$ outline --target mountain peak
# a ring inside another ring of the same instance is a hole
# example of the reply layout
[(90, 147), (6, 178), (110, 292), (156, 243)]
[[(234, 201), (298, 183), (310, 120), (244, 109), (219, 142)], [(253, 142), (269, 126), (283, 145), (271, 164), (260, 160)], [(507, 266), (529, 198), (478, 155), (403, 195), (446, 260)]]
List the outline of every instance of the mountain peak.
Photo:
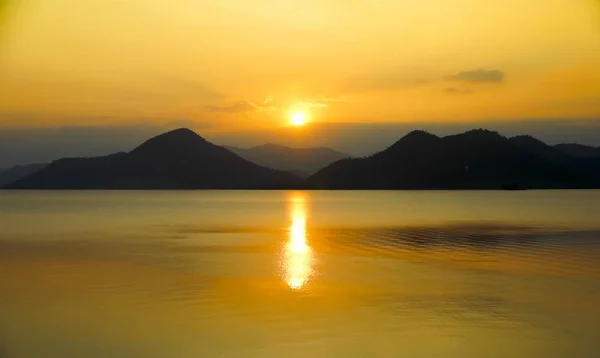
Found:
[(485, 129), (479, 128), (481, 129), (473, 129), (468, 131), (464, 133), (464, 135), (472, 137), (479, 137), (483, 138), (485, 137), (490, 138), (494, 138), (499, 139), (497, 138), (503, 139), (502, 135), (496, 131), (493, 131)]
[(193, 131), (187, 128), (178, 128), (162, 134), (156, 137), (161, 137), (192, 138), (199, 138), (203, 139), (203, 138)]
[(151, 138), (133, 150), (133, 152), (139, 152), (150, 151), (154, 152), (159, 151), (168, 151), (177, 150), (188, 151), (199, 146), (207, 145), (210, 143), (190, 129), (184, 128), (180, 128), (159, 135)]
[(403, 138), (416, 138), (433, 137), (437, 138), (438, 137), (424, 130), (413, 130), (404, 136)]
[(597, 168), (584, 168), (577, 162), (556, 154), (548, 148), (536, 149), (538, 141), (534, 138), (522, 137), (522, 142), (535, 144), (524, 146), (514, 145), (520, 138), (510, 140), (496, 132), (482, 129), (477, 129), (441, 138), (423, 131), (412, 131), (387, 149), (369, 157), (337, 162), (321, 170), (308, 179), (309, 187), (321, 189), (496, 189), (515, 186), (519, 188), (586, 188), (600, 185)]
[(181, 128), (151, 138), (130, 152), (102, 157), (65, 159), (58, 160), (46, 167), (10, 185), (15, 188), (80, 189), (255, 189), (290, 188), (299, 186), (299, 179), (289, 173), (259, 166), (238, 156), (224, 148), (210, 143), (189, 129)]
[(434, 141), (440, 139), (437, 136), (423, 130), (415, 130), (408, 133), (382, 152), (390, 154), (394, 153), (398, 151), (404, 151), (407, 147), (424, 146), (430, 145)]
[(419, 142), (425, 140), (438, 139), (440, 138), (435, 135), (430, 133), (423, 130), (415, 130), (410, 132), (398, 140), (393, 146), (400, 143), (414, 143)]
[(540, 140), (530, 135), (518, 135), (513, 137), (509, 138), (512, 142), (523, 143), (527, 143), (541, 145), (546, 146), (546, 144)]
[(488, 144), (493, 143), (497, 143), (508, 139), (504, 137), (498, 132), (479, 128), (481, 129), (473, 129), (460, 134), (451, 135), (443, 138), (452, 141), (463, 141), (465, 140), (472, 143), (486, 143)]

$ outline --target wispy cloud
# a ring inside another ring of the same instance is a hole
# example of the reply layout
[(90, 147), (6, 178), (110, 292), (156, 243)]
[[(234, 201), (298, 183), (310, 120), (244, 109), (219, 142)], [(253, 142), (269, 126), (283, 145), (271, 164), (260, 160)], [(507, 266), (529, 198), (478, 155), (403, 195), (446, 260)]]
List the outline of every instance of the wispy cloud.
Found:
[(329, 105), (325, 103), (319, 102), (303, 101), (295, 104), (294, 106), (298, 107), (311, 108), (325, 108), (329, 107)]
[(205, 107), (208, 111), (218, 113), (238, 113), (252, 111), (256, 109), (256, 106), (249, 102), (238, 102), (219, 105), (208, 105)]
[(345, 97), (328, 97), (326, 96), (321, 98), (321, 102), (324, 103), (341, 103), (346, 102), (349, 100)]
[(324, 109), (329, 107), (332, 105), (345, 102), (349, 100), (345, 97), (330, 97), (325, 96), (321, 97), (317, 97), (305, 99), (300, 100), (293, 102), (292, 107), (298, 107), (318, 109)]
[(474, 83), (499, 83), (503, 82), (505, 76), (504, 72), (497, 70), (493, 70), (487, 71), (483, 69), (479, 69), (472, 71), (467, 71), (459, 72), (458, 74), (446, 77), (446, 80), (451, 81), (460, 81)]
[(269, 96), (262, 102), (256, 102), (244, 100), (229, 102), (221, 104), (208, 105), (204, 107), (210, 112), (217, 113), (232, 113), (230, 114), (238, 113), (257, 112), (277, 110), (274, 104), (274, 97)]
[(473, 93), (473, 91), (469, 89), (460, 89), (452, 87), (451, 87), (443, 89), (443, 92), (449, 94), (469, 94)]

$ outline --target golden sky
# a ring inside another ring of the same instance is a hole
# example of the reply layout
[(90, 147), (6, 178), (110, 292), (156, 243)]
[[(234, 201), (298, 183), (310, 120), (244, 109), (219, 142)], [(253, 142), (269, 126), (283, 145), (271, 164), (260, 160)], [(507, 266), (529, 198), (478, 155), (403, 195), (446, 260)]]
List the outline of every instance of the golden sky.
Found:
[(308, 112), (311, 122), (427, 122), (496, 119), (547, 118), (588, 118), (600, 116), (600, 5), (594, 0), (221, 0), (0, 0), (0, 127), (117, 125), (139, 123), (159, 124), (175, 120), (189, 120), (223, 130), (261, 128), (286, 125), (289, 112), (296, 108)]

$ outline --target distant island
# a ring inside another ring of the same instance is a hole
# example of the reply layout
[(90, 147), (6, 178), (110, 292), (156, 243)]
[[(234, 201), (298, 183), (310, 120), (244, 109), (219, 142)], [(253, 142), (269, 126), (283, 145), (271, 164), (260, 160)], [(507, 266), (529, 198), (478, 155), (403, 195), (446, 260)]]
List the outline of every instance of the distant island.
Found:
[(401, 138), (387, 149), (366, 158), (348, 158), (345, 154), (326, 148), (292, 148), (270, 144), (247, 149), (219, 146), (211, 143), (189, 129), (182, 128), (151, 138), (130, 152), (90, 158), (63, 158), (48, 164), (39, 164), (0, 171), (0, 186), (4, 189), (354, 189), (499, 189), (512, 190), (527, 189), (600, 188), (600, 151), (596, 148), (573, 144), (548, 145), (530, 136), (504, 137), (496, 132), (480, 129), (445, 137), (439, 137), (423, 131), (414, 131)]

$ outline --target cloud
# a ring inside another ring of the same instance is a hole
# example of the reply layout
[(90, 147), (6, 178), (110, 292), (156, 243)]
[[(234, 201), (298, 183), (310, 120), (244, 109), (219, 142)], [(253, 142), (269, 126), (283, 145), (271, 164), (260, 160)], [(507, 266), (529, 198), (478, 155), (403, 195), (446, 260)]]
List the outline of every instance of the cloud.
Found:
[(220, 105), (209, 105), (205, 107), (208, 111), (218, 113), (239, 113), (253, 111), (257, 108), (253, 103), (244, 101), (240, 101), (242, 102), (238, 102)]
[(329, 107), (329, 105), (325, 103), (319, 102), (303, 101), (295, 104), (294, 106), (298, 107), (313, 108), (325, 108)]
[(328, 97), (324, 96), (319, 98), (311, 98), (302, 100), (295, 102), (293, 102), (292, 107), (315, 108), (317, 109), (320, 108), (322, 109), (330, 107), (331, 104), (335, 104), (340, 103), (347, 102), (347, 99), (344, 97)]
[(276, 110), (276, 107), (274, 105), (274, 97), (269, 96), (262, 102), (255, 103), (255, 102), (244, 100), (215, 105), (210, 105), (204, 106), (209, 112), (218, 113), (231, 113), (229, 114), (252, 112), (259, 112)]
[(260, 101), (239, 100), (203, 106), (206, 110), (213, 113), (232, 114), (258, 112), (271, 112), (291, 107), (296, 108), (324, 109), (329, 108), (331, 104), (346, 102), (345, 97), (323, 97), (309, 98), (290, 100), (292, 99), (283, 100), (270, 96), (266, 96), (264, 100)]
[(461, 72), (456, 75), (446, 77), (446, 80), (451, 81), (461, 81), (473, 83), (501, 83), (504, 79), (505, 74), (501, 71), (497, 70), (493, 70), (487, 71), (483, 69), (479, 69), (474, 71), (465, 71)]
[(443, 90), (444, 93), (453, 94), (469, 94), (473, 93), (472, 90), (468, 89), (460, 89), (452, 87), (450, 87)]
[(321, 101), (325, 103), (333, 103), (348, 102), (348, 99), (345, 97), (326, 97), (328, 96), (321, 98)]

